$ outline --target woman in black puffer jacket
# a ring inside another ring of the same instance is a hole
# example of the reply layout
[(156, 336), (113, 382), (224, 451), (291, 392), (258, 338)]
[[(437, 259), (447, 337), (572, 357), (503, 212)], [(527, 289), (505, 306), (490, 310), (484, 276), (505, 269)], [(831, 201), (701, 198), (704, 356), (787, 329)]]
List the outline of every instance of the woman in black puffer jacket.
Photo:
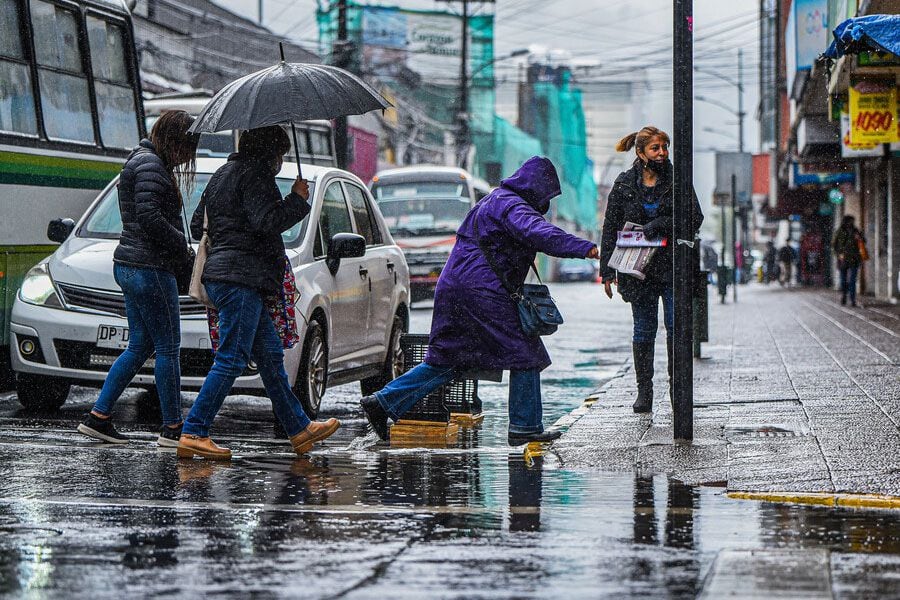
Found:
[[(608, 198), (601, 243), (600, 270), (607, 297), (612, 298), (612, 283), (616, 282), (622, 299), (631, 304), (634, 324), (633, 339), (633, 356), (638, 395), (633, 407), (634, 413), (651, 413), (653, 398), (654, 351), (658, 324), (659, 303), (662, 299), (667, 336), (668, 366), (670, 381), (672, 373), (672, 335), (674, 327), (673, 262), (674, 228), (672, 197), (672, 165), (668, 158), (669, 136), (651, 125), (622, 138), (615, 149), (621, 152), (635, 148), (636, 156), (632, 167), (618, 176)], [(608, 264), (616, 245), (617, 234), (628, 221), (642, 226), (645, 236), (652, 240), (662, 236), (668, 239), (668, 245), (659, 248), (650, 261), (643, 280), (630, 275), (616, 272)], [(695, 233), (701, 225), (703, 216), (695, 195), (692, 204)]]
[(78, 428), (81, 433), (110, 443), (127, 443), (128, 439), (114, 429), (110, 417), (114, 404), (148, 358), (155, 352), (155, 379), (164, 422), (157, 442), (162, 446), (176, 446), (181, 430), (180, 373), (180, 316), (175, 271), (189, 271), (190, 255), (183, 228), (181, 188), (190, 187), (198, 137), (186, 132), (194, 119), (183, 111), (171, 111), (162, 115), (153, 126), (149, 139), (142, 140), (127, 159), (118, 182), (118, 198), (123, 227), (119, 243), (114, 253), (114, 278), (123, 291), (129, 330), (128, 347), (112, 365), (97, 402)]
[(290, 148), (290, 142), (282, 127), (272, 126), (245, 131), (240, 137), (239, 150), (212, 176), (192, 219), (191, 227), (194, 238), (201, 238), (205, 212), (210, 247), (202, 278), (207, 293), (219, 314), (219, 344), (212, 367), (186, 420), (177, 450), (179, 457), (202, 457), (221, 460), (230, 459), (230, 450), (217, 446), (209, 437), (210, 427), (232, 385), (251, 359), (255, 362), (275, 413), (297, 453), (301, 454), (336, 431), (340, 424), (336, 419), (320, 422), (311, 422), (291, 388), (284, 366), (283, 346), (266, 306), (266, 296), (279, 293), (283, 286), (285, 250), (281, 234), (303, 219), (310, 212), (308, 182), (297, 178), (286, 198), (282, 198), (276, 180), (284, 153)]

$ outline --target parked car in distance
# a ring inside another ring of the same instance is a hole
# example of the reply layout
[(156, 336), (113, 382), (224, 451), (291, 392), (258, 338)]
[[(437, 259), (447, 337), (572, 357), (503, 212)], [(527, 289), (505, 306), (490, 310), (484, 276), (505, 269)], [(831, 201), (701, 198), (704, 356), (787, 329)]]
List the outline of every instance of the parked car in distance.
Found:
[(374, 176), (370, 186), (373, 194), (397, 243), (404, 250), (410, 271), (412, 301), (418, 301), (432, 297), (440, 274), (456, 241), (456, 231), (470, 208), (491, 191), (490, 185), (459, 168), (430, 165), (420, 165), (381, 171)]
[[(285, 352), (285, 366), (291, 382), (307, 413), (314, 418), (318, 413), (326, 387), (360, 380), (364, 395), (373, 392), (398, 375), (403, 363), (399, 337), (408, 328), (409, 274), (402, 250), (396, 245), (377, 206), (364, 184), (355, 176), (341, 169), (303, 165), (303, 174), (310, 182), (311, 215), (282, 235), (302, 295), (297, 304), (297, 326), (302, 343)], [(128, 333), (123, 296), (113, 277), (113, 254), (122, 228), (115, 179), (104, 189), (78, 223), (56, 220), (49, 225), (47, 236), (63, 245), (28, 273), (12, 308), (11, 362), (16, 373), (19, 402), (27, 408), (54, 409), (64, 404), (71, 384), (101, 386), (115, 357), (127, 346)], [(205, 309), (187, 296), (181, 298), (181, 367), (183, 388), (196, 390), (201, 386), (213, 360)], [(191, 196), (185, 195), (189, 219), (210, 177), (225, 160), (216, 158), (198, 158), (195, 185)], [(233, 393), (256, 393), (264, 389), (252, 363), (236, 381)], [(287, 194), (298, 171), (295, 163), (285, 163), (276, 180), (282, 191)], [(152, 357), (133, 381), (135, 386), (154, 388)]]
[(562, 282), (585, 281), (595, 281), (598, 271), (598, 263), (593, 260), (589, 260), (573, 258), (560, 259), (557, 269), (557, 281)]

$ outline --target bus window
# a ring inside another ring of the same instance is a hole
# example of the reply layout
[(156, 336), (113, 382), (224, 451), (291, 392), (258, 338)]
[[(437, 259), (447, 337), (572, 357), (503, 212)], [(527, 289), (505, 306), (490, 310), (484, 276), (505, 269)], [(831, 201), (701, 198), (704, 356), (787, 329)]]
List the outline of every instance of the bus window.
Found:
[(130, 83), (126, 60), (127, 55), (125, 31), (123, 27), (93, 16), (87, 16), (88, 33), (98, 112), (103, 117), (99, 120), (102, 143), (106, 146), (129, 148), (137, 143), (139, 136), (134, 94)]
[(331, 156), (332, 152), (331, 153), (330, 141), (328, 132), (312, 129), (309, 131), (310, 141), (310, 150), (312, 155), (318, 155)]
[(87, 78), (83, 70), (82, 57), (78, 41), (79, 31), (77, 15), (71, 10), (40, 0), (33, 0), (30, 5), (35, 39), (41, 41), (35, 44), (44, 124), (48, 137), (58, 139), (93, 143), (95, 139)]
[(37, 135), (37, 126), (30, 72), (25, 56), (20, 32), (23, 31), (16, 0), (0, 0), (0, 12), (5, 16), (0, 22), (0, 130), (33, 135)]
[(103, 115), (100, 124), (101, 137), (104, 145), (128, 148), (135, 144), (139, 136), (134, 94), (130, 85), (126, 63), (125, 32), (122, 27), (94, 17), (88, 17), (87, 19), (98, 109), (99, 114)]

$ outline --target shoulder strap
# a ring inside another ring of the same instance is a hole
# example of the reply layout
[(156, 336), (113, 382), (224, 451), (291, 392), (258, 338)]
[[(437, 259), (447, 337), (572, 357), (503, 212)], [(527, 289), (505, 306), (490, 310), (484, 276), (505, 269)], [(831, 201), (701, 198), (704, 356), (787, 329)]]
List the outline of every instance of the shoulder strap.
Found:
[[(485, 257), (491, 269), (499, 279), (506, 292), (516, 300), (520, 295), (509, 283), (506, 277), (498, 268), (492, 254), (487, 245), (480, 236), (477, 222), (481, 209), (479, 205), (478, 212), (473, 219), (473, 228), (477, 244)], [(531, 262), (531, 267), (541, 284), (543, 283), (537, 270), (534, 261)]]

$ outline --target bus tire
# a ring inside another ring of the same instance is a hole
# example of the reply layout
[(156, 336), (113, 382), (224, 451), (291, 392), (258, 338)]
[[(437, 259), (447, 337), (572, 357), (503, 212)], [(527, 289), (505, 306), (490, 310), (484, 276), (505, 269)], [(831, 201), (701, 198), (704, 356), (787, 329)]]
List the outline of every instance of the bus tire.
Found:
[(71, 385), (69, 381), (53, 377), (37, 376), (25, 373), (16, 373), (16, 385), (18, 401), (26, 409), (30, 411), (55, 411), (62, 407), (68, 397)]

